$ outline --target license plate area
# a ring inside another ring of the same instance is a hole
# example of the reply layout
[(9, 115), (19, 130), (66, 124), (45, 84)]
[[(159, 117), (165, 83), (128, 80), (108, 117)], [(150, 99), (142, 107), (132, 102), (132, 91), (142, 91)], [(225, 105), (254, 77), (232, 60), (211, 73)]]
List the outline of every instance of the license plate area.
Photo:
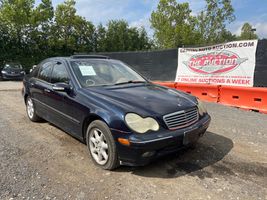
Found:
[(183, 145), (188, 145), (188, 144), (196, 142), (199, 138), (199, 132), (198, 130), (194, 130), (196, 131), (185, 132), (183, 138)]

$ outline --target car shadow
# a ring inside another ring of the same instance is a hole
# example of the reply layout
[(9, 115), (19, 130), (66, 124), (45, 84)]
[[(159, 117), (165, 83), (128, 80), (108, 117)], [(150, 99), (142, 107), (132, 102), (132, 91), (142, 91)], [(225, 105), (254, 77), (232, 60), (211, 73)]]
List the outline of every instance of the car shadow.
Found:
[(206, 177), (212, 178), (212, 173), (202, 169), (208, 166), (212, 165), (221, 160), (230, 152), (233, 147), (233, 143), (231, 139), (212, 132), (206, 132), (203, 138), (200, 139), (198, 144), (195, 149), (190, 149), (182, 150), (174, 154), (169, 155), (159, 159), (153, 162), (148, 165), (141, 167), (131, 167), (123, 166), (117, 169), (116, 172), (129, 172), (136, 175), (141, 176), (147, 177), (168, 178), (174, 178), (186, 175), (196, 176), (202, 179)]

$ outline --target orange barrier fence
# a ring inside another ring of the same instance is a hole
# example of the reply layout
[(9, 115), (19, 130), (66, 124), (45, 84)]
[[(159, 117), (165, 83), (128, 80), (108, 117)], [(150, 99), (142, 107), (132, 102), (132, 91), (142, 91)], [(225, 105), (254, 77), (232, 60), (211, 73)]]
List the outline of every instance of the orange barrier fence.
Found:
[(263, 88), (237, 87), (225, 86), (221, 86), (220, 89), (220, 94), (219, 101), (221, 104), (233, 106), (238, 107), (245, 109), (258, 111), (267, 114), (267, 88)]
[(214, 102), (218, 102), (219, 86), (214, 85), (198, 84), (187, 84), (171, 82), (155, 82), (153, 83), (168, 87), (178, 89), (176, 90), (181, 90), (185, 92), (193, 95), (198, 97), (200, 99), (205, 101)]
[(196, 84), (187, 84), (171, 82), (155, 82), (153, 83), (173, 88), (175, 88), (196, 96), (202, 100), (212, 102), (217, 102), (222, 104), (241, 108), (251, 110), (262, 112), (267, 114), (267, 88), (243, 87), (221, 86), (216, 85)]
[(188, 93), (198, 97), (200, 99), (205, 101), (214, 102), (218, 102), (219, 94), (219, 86), (215, 85), (197, 84), (188, 84), (176, 83), (175, 88), (179, 90), (181, 90)]
[(173, 88), (175, 88), (175, 84), (177, 83), (173, 82), (160, 82), (156, 81), (152, 83), (156, 84), (168, 87)]

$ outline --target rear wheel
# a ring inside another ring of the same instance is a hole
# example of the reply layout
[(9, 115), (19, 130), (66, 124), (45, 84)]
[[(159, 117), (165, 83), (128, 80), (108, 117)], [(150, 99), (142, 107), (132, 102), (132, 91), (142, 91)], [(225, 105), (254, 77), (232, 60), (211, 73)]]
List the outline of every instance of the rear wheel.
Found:
[(26, 107), (27, 115), (30, 120), (34, 122), (40, 121), (40, 117), (36, 114), (35, 107), (33, 101), (30, 97), (27, 97), (26, 102)]
[(119, 166), (119, 162), (117, 152), (116, 145), (109, 128), (105, 123), (99, 120), (97, 120), (92, 122), (89, 126), (87, 130), (86, 137), (87, 146), (90, 154), (95, 164), (106, 170), (111, 170), (116, 168)]

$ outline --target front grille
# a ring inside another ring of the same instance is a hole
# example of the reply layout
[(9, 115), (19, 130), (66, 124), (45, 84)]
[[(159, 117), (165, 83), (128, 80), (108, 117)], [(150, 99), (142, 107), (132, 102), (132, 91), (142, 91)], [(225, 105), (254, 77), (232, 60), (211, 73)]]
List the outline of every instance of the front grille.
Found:
[(168, 114), (164, 116), (163, 115), (163, 119), (165, 123), (169, 129), (174, 129), (183, 128), (191, 125), (196, 122), (199, 118), (198, 110), (196, 107), (186, 110), (184, 110), (169, 114)]

